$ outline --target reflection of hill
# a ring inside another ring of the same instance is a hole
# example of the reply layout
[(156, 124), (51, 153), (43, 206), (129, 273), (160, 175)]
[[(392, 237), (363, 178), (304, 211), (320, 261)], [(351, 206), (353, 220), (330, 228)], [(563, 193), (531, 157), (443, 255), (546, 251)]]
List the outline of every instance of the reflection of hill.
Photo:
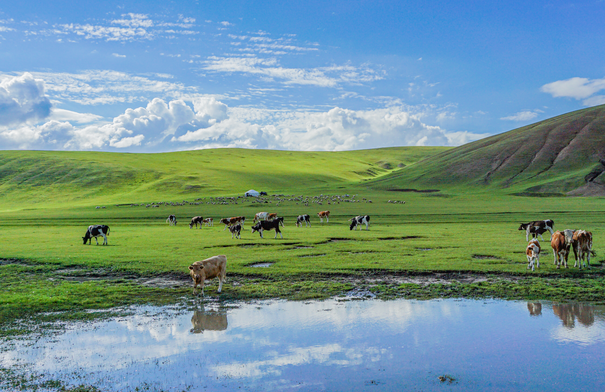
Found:
[(206, 330), (213, 331), (219, 331), (226, 330), (228, 326), (227, 315), (225, 311), (220, 311), (213, 310), (205, 311), (202, 304), (202, 309), (194, 311), (191, 321), (193, 327), (189, 332), (196, 333), (202, 333)]
[(553, 313), (562, 320), (564, 326), (568, 328), (574, 328), (576, 319), (581, 324), (585, 326), (590, 326), (594, 324), (595, 318), (595, 306), (584, 304), (561, 304), (557, 305), (553, 304)]

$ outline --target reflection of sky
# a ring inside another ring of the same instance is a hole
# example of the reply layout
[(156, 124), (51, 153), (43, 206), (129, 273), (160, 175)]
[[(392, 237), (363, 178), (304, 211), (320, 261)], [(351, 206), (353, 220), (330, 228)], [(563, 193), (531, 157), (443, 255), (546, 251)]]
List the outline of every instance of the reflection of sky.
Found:
[(521, 302), (436, 300), (432, 301), (339, 301), (305, 302), (272, 301), (241, 304), (224, 312), (226, 319), (221, 331), (209, 325), (221, 318), (207, 309), (203, 333), (191, 333), (193, 311), (183, 312), (168, 308), (143, 308), (133, 316), (93, 324), (75, 325), (63, 334), (34, 341), (17, 342), (15, 347), (0, 347), (0, 364), (3, 368), (25, 363), (34, 370), (74, 384), (89, 383), (110, 391), (145, 383), (161, 389), (204, 388), (211, 391), (240, 388), (271, 390), (359, 390), (371, 385), (377, 390), (438, 388), (438, 375), (449, 374), (458, 379), (457, 389), (470, 390), (485, 388), (492, 390), (530, 389), (537, 390), (578, 390), (577, 385), (585, 386), (587, 391), (600, 389), (599, 380), (582, 369), (605, 360), (605, 320), (600, 309), (586, 308), (594, 314), (594, 322), (589, 326), (579, 323), (573, 328), (565, 327), (548, 304), (544, 304), (541, 317), (530, 317), (526, 304)]

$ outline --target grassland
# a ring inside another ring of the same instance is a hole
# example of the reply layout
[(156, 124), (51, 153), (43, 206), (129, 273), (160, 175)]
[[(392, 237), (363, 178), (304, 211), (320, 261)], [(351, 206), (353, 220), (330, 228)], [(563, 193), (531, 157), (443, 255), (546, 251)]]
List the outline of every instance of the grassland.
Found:
[[(605, 205), (602, 198), (518, 197), (489, 188), (443, 187), (436, 192), (414, 192), (414, 183), (399, 183), (389, 191), (373, 185), (444, 149), (397, 148), (339, 153), (306, 153), (230, 150), (141, 155), (33, 152), (0, 152), (0, 217), (0, 316), (4, 334), (15, 334), (14, 320), (96, 317), (87, 310), (112, 308), (135, 303), (167, 303), (191, 294), (187, 265), (218, 253), (228, 256), (228, 280), (220, 296), (221, 300), (276, 297), (296, 299), (323, 298), (356, 290), (387, 298), (485, 297), (601, 301), (605, 298), (605, 278), (601, 245), (605, 240)], [(555, 220), (555, 228), (584, 228), (592, 231), (597, 255), (588, 271), (555, 268), (547, 240), (539, 269), (533, 273), (525, 268), (525, 234), (517, 230), (519, 223), (548, 217)], [(219, 225), (190, 230), (187, 223), (192, 216), (219, 217), (245, 215), (249, 222), (258, 211), (276, 212), (285, 218), (284, 239), (273, 239), (274, 233), (265, 233), (264, 239), (250, 233), (248, 222), (240, 240), (234, 239)], [(89, 224), (110, 225), (109, 246), (83, 245), (81, 238)], [(371, 230), (349, 231), (348, 218), (362, 213), (371, 215)], [(250, 188), (268, 191), (270, 196), (261, 200), (237, 197)], [(295, 216), (305, 213), (312, 215), (312, 228), (295, 228)], [(327, 209), (331, 211), (330, 223), (320, 224), (315, 213)], [(180, 222), (173, 228), (164, 222), (168, 214), (176, 214)], [(205, 291), (210, 297), (217, 298), (215, 282)]]

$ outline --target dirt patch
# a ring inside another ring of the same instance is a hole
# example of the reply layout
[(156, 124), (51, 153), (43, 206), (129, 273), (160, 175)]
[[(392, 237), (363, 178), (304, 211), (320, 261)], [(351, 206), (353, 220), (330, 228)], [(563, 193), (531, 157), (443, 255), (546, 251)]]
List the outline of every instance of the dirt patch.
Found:
[(314, 257), (319, 257), (327, 255), (325, 254), (310, 254), (308, 255), (303, 255), (297, 256), (301, 258)]
[(474, 259), (487, 260), (502, 260), (502, 259), (496, 256), (490, 255), (485, 255), (475, 254), (471, 257)]
[(423, 238), (419, 236), (404, 236), (402, 237), (386, 237), (378, 238), (378, 240), (401, 240), (414, 239)]

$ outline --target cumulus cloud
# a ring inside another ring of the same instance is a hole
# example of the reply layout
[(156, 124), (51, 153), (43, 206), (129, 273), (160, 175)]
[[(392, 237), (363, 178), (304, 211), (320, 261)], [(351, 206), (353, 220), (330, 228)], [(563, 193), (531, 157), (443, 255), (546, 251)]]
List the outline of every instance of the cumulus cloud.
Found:
[(605, 79), (595, 79), (591, 80), (586, 78), (574, 77), (569, 79), (552, 82), (541, 87), (541, 91), (550, 94), (554, 97), (567, 97), (579, 100), (583, 100), (583, 104), (587, 106), (592, 106), (604, 103), (604, 99), (603, 96), (592, 96), (601, 90), (605, 90)]
[(524, 121), (528, 121), (532, 120), (538, 116), (542, 111), (538, 110), (532, 111), (526, 110), (517, 113), (513, 115), (499, 118), (502, 120), (515, 121), (523, 122)]
[(6, 126), (37, 121), (41, 120), (49, 116), (52, 105), (44, 90), (44, 84), (41, 80), (37, 80), (29, 73), (24, 73), (23, 75), (14, 77), (7, 77), (0, 79), (0, 126)]

